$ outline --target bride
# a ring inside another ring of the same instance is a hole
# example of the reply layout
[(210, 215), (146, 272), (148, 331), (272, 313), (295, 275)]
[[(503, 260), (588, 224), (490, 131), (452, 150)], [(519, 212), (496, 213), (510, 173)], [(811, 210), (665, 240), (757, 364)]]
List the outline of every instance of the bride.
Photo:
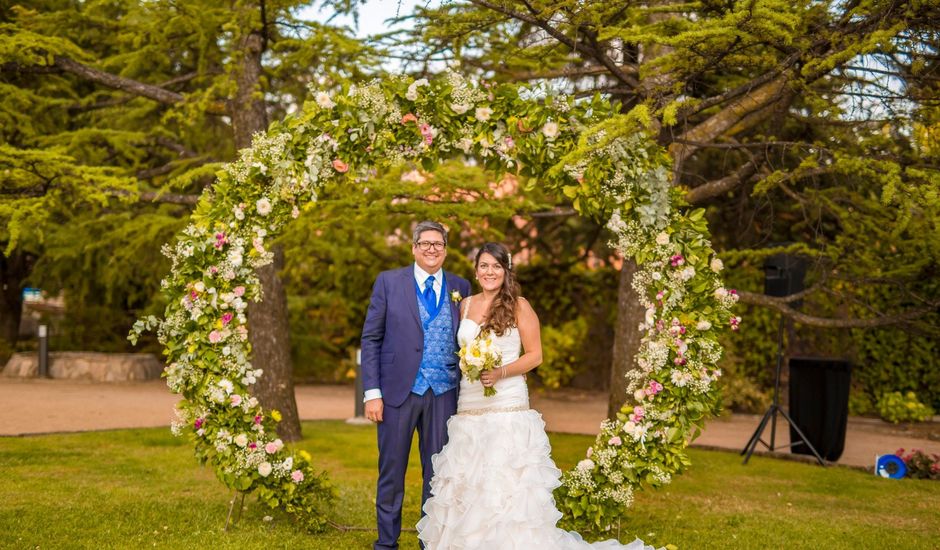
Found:
[[(527, 387), (523, 375), (540, 364), (542, 358), (538, 318), (530, 304), (522, 297), (512, 269), (510, 253), (502, 244), (486, 243), (476, 256), (476, 277), (483, 291), (462, 301), (458, 340), (462, 348), (481, 334), (491, 333), (502, 355), (503, 366), (483, 373), (477, 383), (461, 378), (457, 413), (448, 420), (448, 443), (432, 459), (434, 474), (431, 484), (431, 496), (422, 507), (425, 513), (417, 525), (418, 535), (426, 550), (548, 550), (601, 549), (638, 550), (650, 548), (638, 539), (626, 546), (613, 539), (589, 545), (579, 534), (557, 528), (556, 523), (562, 515), (555, 506), (552, 492), (560, 483), (560, 473), (550, 456), (551, 449), (540, 413), (529, 408)], [(484, 397), (483, 386), (496, 388), (496, 396)]]

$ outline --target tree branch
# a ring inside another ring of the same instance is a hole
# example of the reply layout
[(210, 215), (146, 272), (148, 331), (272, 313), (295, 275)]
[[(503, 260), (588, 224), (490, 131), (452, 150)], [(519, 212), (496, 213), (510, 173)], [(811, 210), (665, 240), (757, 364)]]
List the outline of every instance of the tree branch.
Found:
[[(64, 56), (56, 56), (53, 65), (61, 70), (107, 87), (124, 91), (137, 96), (145, 97), (164, 104), (173, 105), (181, 102), (185, 99), (183, 95), (154, 85), (144, 83), (131, 79), (111, 74), (82, 64)], [(207, 109), (211, 114), (227, 114), (226, 109), (222, 103), (216, 102)]]
[[(532, 15), (517, 12), (486, 0), (469, 0), (474, 4), (503, 14), (514, 19), (529, 23), (541, 29), (549, 35), (573, 50), (588, 55), (596, 60), (609, 70), (614, 77), (633, 88), (637, 88), (640, 84), (636, 79), (628, 74), (608, 56), (601, 51), (569, 37), (548, 23)], [(536, 12), (532, 6), (528, 6), (531, 12)]]
[(774, 309), (793, 321), (804, 325), (823, 328), (869, 328), (899, 324), (913, 320), (928, 314), (936, 312), (939, 304), (933, 304), (925, 307), (913, 309), (897, 314), (865, 319), (853, 318), (825, 318), (805, 314), (789, 306), (784, 298), (777, 298), (745, 291), (738, 291), (740, 302)]
[(758, 162), (753, 160), (746, 163), (733, 173), (719, 179), (707, 182), (690, 190), (686, 193), (685, 198), (690, 204), (696, 204), (711, 198), (719, 196), (742, 184), (746, 181), (758, 171)]
[[(162, 203), (188, 205), (193, 206), (197, 204), (200, 195), (188, 195), (168, 193), (156, 191), (137, 192), (136, 196), (142, 201), (158, 203)], [(107, 191), (114, 196), (134, 196), (135, 193), (125, 190), (115, 189), (111, 189)]]
[(739, 123), (742, 119), (755, 112), (760, 111), (777, 101), (783, 95), (788, 79), (787, 74), (781, 74), (774, 79), (742, 97), (736, 99), (717, 113), (683, 133), (680, 137), (681, 142), (677, 141), (670, 145), (669, 151), (672, 155), (675, 173), (680, 173), (682, 164), (699, 148), (688, 143), (711, 141)]

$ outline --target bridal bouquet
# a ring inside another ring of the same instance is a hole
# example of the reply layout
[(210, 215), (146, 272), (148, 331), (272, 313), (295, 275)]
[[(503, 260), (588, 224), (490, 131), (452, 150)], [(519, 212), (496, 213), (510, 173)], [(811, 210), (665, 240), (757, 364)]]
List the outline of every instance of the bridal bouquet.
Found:
[[(492, 336), (479, 336), (469, 344), (461, 348), (458, 353), (460, 360), (459, 367), (469, 381), (478, 381), (482, 372), (500, 367), (502, 363), (501, 351), (493, 343)], [(492, 396), (497, 393), (494, 387), (484, 387), (484, 396)]]

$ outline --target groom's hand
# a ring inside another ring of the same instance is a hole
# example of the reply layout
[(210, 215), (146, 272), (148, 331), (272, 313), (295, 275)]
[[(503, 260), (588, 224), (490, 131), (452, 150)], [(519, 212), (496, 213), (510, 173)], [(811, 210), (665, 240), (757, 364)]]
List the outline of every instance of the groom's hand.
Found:
[(382, 398), (377, 398), (365, 402), (364, 409), (365, 417), (369, 420), (378, 423), (383, 421), (383, 417), (384, 403)]

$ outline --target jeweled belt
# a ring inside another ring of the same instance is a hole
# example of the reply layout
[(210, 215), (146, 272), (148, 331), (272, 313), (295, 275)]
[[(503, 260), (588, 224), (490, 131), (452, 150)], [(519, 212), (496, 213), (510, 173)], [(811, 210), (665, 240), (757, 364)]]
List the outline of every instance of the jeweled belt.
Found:
[(515, 412), (521, 412), (530, 410), (530, 406), (523, 406), (506, 407), (494, 407), (478, 409), (474, 409), (458, 411), (456, 415), (480, 415), (490, 413)]

